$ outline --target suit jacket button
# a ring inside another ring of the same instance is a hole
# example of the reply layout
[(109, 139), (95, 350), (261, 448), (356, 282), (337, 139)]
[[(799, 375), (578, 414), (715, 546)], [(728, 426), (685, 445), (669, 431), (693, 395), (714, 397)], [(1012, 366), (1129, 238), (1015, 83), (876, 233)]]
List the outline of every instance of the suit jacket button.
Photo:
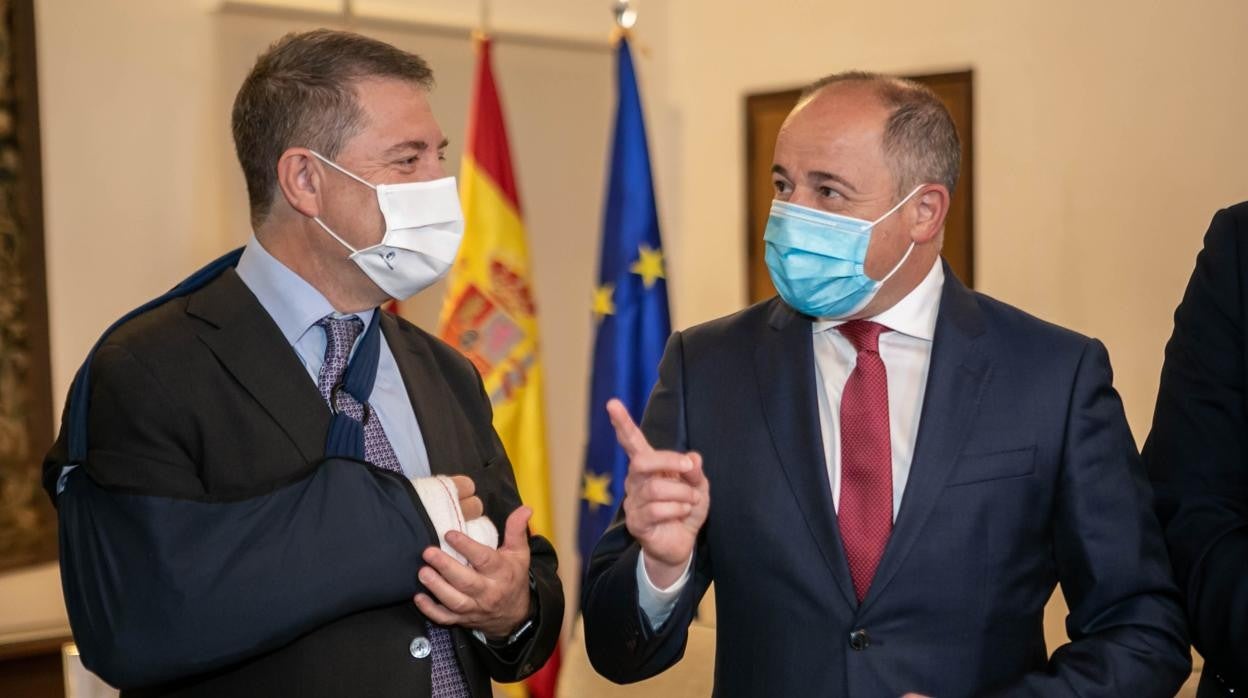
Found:
[(856, 651), (861, 651), (867, 649), (870, 645), (870, 639), (866, 629), (857, 629), (850, 633), (849, 638), (849, 644), (852, 649)]
[(431, 643), (425, 636), (418, 636), (412, 640), (409, 646), (410, 654), (417, 659), (424, 659), (430, 656), (431, 652)]

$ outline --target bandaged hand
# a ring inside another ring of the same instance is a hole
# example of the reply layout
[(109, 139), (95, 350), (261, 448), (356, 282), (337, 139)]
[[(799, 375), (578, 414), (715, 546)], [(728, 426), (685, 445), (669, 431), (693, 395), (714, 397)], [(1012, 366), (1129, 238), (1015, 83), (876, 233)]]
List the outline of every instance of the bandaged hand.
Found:
[(447, 534), (453, 531), (461, 533), (482, 545), (496, 549), (498, 545), (498, 531), (490, 520), (483, 516), (483, 503), (475, 494), (475, 485), (471, 477), (457, 476), (436, 476), (411, 480), (417, 493), (437, 532), (440, 548), (461, 564), (467, 564), (467, 559), (448, 543)]

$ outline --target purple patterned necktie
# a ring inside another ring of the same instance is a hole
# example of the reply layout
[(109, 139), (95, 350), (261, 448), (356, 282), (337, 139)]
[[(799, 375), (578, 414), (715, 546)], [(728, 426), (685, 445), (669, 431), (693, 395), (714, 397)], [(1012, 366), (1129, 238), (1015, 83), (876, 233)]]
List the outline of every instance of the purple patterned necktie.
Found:
[[(373, 465), (402, 474), (401, 465), (383, 428), (372, 408), (363, 406), (340, 385), (354, 343), (363, 330), (363, 321), (356, 316), (341, 318), (327, 316), (316, 323), (325, 330), (327, 342), (324, 360), (318, 375), (318, 390), (332, 409), (336, 409), (359, 421), (363, 420), (365, 443), (365, 459)], [(471, 694), (456, 658), (452, 638), (447, 628), (430, 623), (428, 624), (432, 673), (432, 697), (437, 698), (470, 698)]]

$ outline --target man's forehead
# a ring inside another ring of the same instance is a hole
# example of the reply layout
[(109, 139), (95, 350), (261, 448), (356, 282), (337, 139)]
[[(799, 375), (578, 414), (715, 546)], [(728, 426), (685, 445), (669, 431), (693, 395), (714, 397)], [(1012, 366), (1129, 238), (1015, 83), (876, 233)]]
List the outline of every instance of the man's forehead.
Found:
[(365, 114), (379, 120), (390, 118), (412, 118), (419, 115), (433, 118), (427, 89), (415, 84), (395, 79), (370, 78), (357, 81), (353, 86), (357, 103)]
[(786, 120), (780, 131), (778, 142), (788, 147), (803, 150), (842, 150), (869, 148), (878, 151), (888, 116), (888, 110), (873, 92), (858, 86), (831, 85), (795, 109)]
[(418, 85), (399, 80), (387, 79), (370, 79), (360, 81), (355, 87), (358, 101), (362, 114), (361, 135), (367, 134), (377, 139), (380, 145), (388, 150), (401, 149), (427, 149), (441, 147), (445, 142), (445, 137), (434, 115), (428, 99), (428, 91)]
[(785, 127), (798, 127), (802, 129), (816, 129), (873, 133), (882, 133), (890, 111), (873, 87), (862, 83), (830, 84), (797, 106), (785, 120)]
[(778, 136), (777, 143), (780, 149), (796, 154), (807, 156), (843, 156), (852, 154), (871, 155), (881, 153), (882, 130), (870, 124), (848, 121), (825, 120), (814, 124), (797, 122), (783, 129)]

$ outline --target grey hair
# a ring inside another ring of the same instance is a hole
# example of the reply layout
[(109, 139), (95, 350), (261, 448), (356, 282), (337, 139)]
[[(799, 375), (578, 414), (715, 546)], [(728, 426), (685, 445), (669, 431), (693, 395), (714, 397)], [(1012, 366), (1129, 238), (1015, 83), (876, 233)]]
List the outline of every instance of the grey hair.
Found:
[(343, 146), (360, 128), (363, 114), (356, 100), (355, 82), (369, 78), (394, 78), (431, 90), (433, 83), (433, 72), (422, 58), (380, 41), (349, 32), (321, 29), (307, 32), (286, 34), (261, 54), (236, 95), (232, 115), (232, 130), (237, 154), (247, 185), (252, 225), (257, 228), (267, 216), (277, 190), (276, 167), (283, 152), (290, 147), (308, 147), (333, 160)]
[(882, 147), (897, 184), (899, 196), (924, 183), (940, 183), (953, 195), (960, 174), (961, 144), (951, 116), (939, 97), (928, 87), (914, 81), (881, 74), (861, 71), (847, 71), (826, 76), (812, 83), (804, 89), (798, 102), (799, 107), (811, 101), (828, 86), (851, 82), (862, 83), (873, 89), (891, 113), (885, 126)]

